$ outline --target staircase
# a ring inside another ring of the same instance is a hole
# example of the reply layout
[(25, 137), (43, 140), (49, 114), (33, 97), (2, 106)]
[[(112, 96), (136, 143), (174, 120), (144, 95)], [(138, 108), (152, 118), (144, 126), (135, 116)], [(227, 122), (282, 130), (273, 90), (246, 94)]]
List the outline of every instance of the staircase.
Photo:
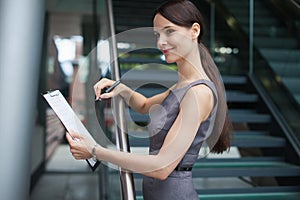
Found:
[[(265, 1), (254, 1), (254, 43), (255, 47), (266, 60), (269, 65), (280, 78), (285, 87), (287, 88), (298, 103), (300, 105), (300, 87), (299, 89), (300, 81), (300, 48), (299, 33), (296, 35), (292, 35), (288, 32), (288, 28), (284, 25), (283, 20), (280, 21), (274, 14), (276, 10), (272, 12), (265, 3)], [(244, 31), (249, 35), (249, 1), (229, 0), (231, 1), (221, 0), (223, 4), (236, 19)]]
[[(245, 76), (223, 76), (223, 80), (225, 84), (230, 116), (235, 128), (231, 148), (234, 155), (228, 154), (221, 156), (208, 155), (210, 156), (198, 160), (193, 169), (194, 184), (201, 199), (299, 199), (300, 195), (300, 166), (286, 161), (285, 152), (287, 151), (289, 144), (282, 131), (279, 129), (276, 121), (269, 111), (249, 79)], [(164, 91), (166, 87), (173, 84), (176, 80), (176, 72), (171, 70), (153, 70), (146, 67), (144, 70), (130, 70), (130, 72), (124, 72), (123, 80), (126, 84), (147, 96), (151, 95)], [(129, 111), (127, 119), (132, 119), (139, 128), (129, 130), (129, 139), (131, 148), (147, 153), (149, 142), (146, 136), (146, 129), (142, 128), (147, 124), (148, 116)], [(155, 61), (152, 59), (138, 58), (143, 52), (143, 50), (139, 50), (128, 53), (127, 58), (120, 59), (121, 66), (127, 63), (139, 65), (143, 64), (147, 66)], [(138, 174), (134, 174), (136, 187), (137, 199), (142, 199), (141, 186), (136, 183), (141, 183), (142, 176)], [(158, 51), (148, 49), (143, 53), (156, 55)], [(157, 63), (165, 63), (162, 61), (157, 59)], [(147, 83), (152, 83), (143, 86), (142, 82)]]
[[(254, 200), (260, 199), (293, 200), (300, 199), (300, 165), (299, 156), (293, 148), (288, 137), (267, 105), (257, 85), (245, 75), (222, 76), (225, 85), (229, 110), (229, 114), (234, 126), (234, 132), (230, 152), (220, 156), (210, 154), (206, 157), (198, 160), (193, 167), (193, 177), (194, 185), (201, 200), (235, 200), (239, 199)], [(156, 49), (148, 48), (142, 48), (141, 44), (139, 50), (129, 50), (119, 51), (122, 55), (119, 60), (122, 71), (122, 81), (129, 86), (145, 95), (150, 96), (163, 91), (176, 82), (177, 76), (174, 66), (167, 64), (160, 59), (161, 54)], [(280, 69), (293, 68), (298, 74), (299, 53), (297, 41), (293, 38), (289, 37), (282, 25), (275, 20), (260, 1), (255, 1), (257, 14), (255, 28), (255, 45), (268, 62), (275, 72), (286, 78), (286, 74), (280, 74)], [(147, 124), (148, 116), (138, 114), (130, 109), (126, 116), (129, 124), (129, 143), (133, 152), (148, 153)], [(248, 1), (233, 0), (229, 1), (222, 1), (240, 22), (244, 29), (248, 34), (248, 11), (243, 9)], [(142, 175), (134, 174), (136, 195), (137, 200), (142, 200), (141, 183)], [(296, 56), (286, 61), (279, 60), (286, 52), (289, 56), (291, 52), (295, 52)], [(118, 41), (131, 43), (135, 41), (136, 37), (130, 37), (132, 41)], [(117, 175), (117, 171), (109, 170), (110, 175)], [(269, 28), (275, 27), (274, 32), (270, 35)], [(142, 37), (145, 43), (153, 39)], [(118, 27), (123, 27), (126, 22), (122, 20), (123, 25)], [(200, 153), (206, 152), (204, 148)], [(134, 66), (134, 71), (130, 68)], [(296, 98), (298, 93), (294, 93)]]

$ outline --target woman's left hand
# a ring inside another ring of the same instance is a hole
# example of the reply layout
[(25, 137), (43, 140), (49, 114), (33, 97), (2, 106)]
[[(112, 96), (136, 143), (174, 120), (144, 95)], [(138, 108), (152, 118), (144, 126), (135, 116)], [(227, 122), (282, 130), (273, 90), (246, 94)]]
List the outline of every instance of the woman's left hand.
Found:
[[(72, 132), (70, 133), (66, 133), (66, 137), (68, 142), (70, 146), (70, 151), (75, 159), (79, 160), (84, 159), (88, 159), (92, 157), (92, 154), (91, 154), (93, 146), (95, 145), (95, 142), (91, 139), (84, 135), (75, 133), (76, 132)], [(72, 137), (70, 135), (71, 133)]]

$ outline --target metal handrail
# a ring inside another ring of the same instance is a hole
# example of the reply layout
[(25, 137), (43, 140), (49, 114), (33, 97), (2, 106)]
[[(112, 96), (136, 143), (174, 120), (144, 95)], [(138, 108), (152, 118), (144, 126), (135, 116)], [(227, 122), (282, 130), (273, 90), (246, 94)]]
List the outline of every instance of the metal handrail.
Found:
[[(112, 99), (112, 103), (115, 121), (116, 125), (116, 140), (117, 146), (120, 151), (130, 152), (130, 148), (128, 138), (128, 131), (126, 123), (125, 110), (125, 104), (123, 100), (119, 97), (115, 97)], [(112, 79), (116, 80), (120, 80), (120, 72), (118, 60), (117, 48), (117, 44), (115, 34), (113, 14), (112, 4), (112, 0), (107, 0), (107, 8), (109, 19), (109, 25), (111, 37), (110, 43), (111, 49), (110, 47), (112, 58), (111, 69), (112, 75)], [(119, 169), (120, 175), (121, 186), (122, 194), (122, 200), (135, 200), (136, 198), (132, 173)]]
[(252, 74), (253, 72), (253, 62), (254, 44), (254, 0), (249, 0), (249, 74)]

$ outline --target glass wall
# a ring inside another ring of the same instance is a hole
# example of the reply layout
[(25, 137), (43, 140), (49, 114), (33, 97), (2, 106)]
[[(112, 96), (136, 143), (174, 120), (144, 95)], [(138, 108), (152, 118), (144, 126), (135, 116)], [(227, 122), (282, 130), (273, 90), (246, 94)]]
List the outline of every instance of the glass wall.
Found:
[[(95, 98), (93, 89), (93, 85), (103, 76), (109, 76), (110, 49), (106, 42), (110, 34), (109, 29), (107, 6), (107, 1), (103, 0), (90, 0), (86, 1), (76, 0), (70, 0), (56, 1), (50, 0), (46, 2), (46, 14), (47, 18), (45, 25), (46, 34), (44, 43), (45, 55), (41, 77), (43, 77), (44, 87), (40, 88), (39, 94), (44, 93), (48, 90), (60, 90), (82, 122), (97, 141), (108, 141), (113, 144), (111, 137), (109, 134), (114, 124), (110, 113), (110, 102), (102, 105), (95, 104)], [(38, 102), (43, 105), (40, 109), (45, 111), (45, 122), (44, 138), (40, 138), (38, 143), (34, 138), (33, 149), (44, 153), (43, 159), (38, 165), (41, 167), (32, 172), (34, 175), (37, 171), (44, 170), (43, 177), (38, 181), (48, 180), (52, 180), (57, 183), (51, 187), (57, 186), (57, 195), (73, 197), (80, 195), (84, 193), (88, 199), (104, 199), (102, 196), (106, 195), (108, 186), (104, 175), (99, 176), (103, 171), (101, 165), (96, 172), (92, 172), (87, 162), (75, 160), (70, 153), (68, 144), (65, 139), (66, 130), (53, 111), (41, 97)], [(30, 199), (39, 199), (39, 196), (33, 191)], [(103, 113), (95, 112), (100, 109), (107, 113), (104, 118)], [(67, 192), (60, 188), (71, 187)], [(78, 183), (81, 189), (77, 191)], [(101, 123), (97, 120), (101, 118)]]
[[(260, 81), (298, 138), (300, 140), (300, 127), (297, 121), (300, 117), (299, 100), (299, 62), (299, 31), (291, 33), (280, 17), (276, 16), (273, 6), (258, 0), (240, 1), (210, 1), (198, 3), (204, 15), (209, 16), (207, 23), (208, 34), (203, 40), (210, 50), (218, 67), (223, 75), (255, 75)], [(117, 137), (115, 133), (117, 128), (111, 101), (95, 102), (93, 86), (101, 77), (113, 77), (111, 65), (115, 62), (112, 56), (111, 33), (107, 1), (103, 0), (74, 0), (52, 1), (48, 0), (47, 5), (47, 52), (44, 74), (47, 83), (44, 89), (49, 90), (59, 89), (63, 94), (83, 123), (98, 142), (107, 147), (115, 149)], [(86, 162), (74, 160), (69, 151), (69, 147), (64, 138), (65, 132), (64, 128), (51, 109), (47, 107), (45, 111), (46, 132), (44, 141), (45, 151), (46, 175), (59, 183), (64, 177), (69, 180), (70, 191), (64, 191), (66, 196), (76, 192), (84, 194), (88, 199), (120, 199), (121, 193), (118, 167), (103, 163), (93, 174)], [(117, 35), (118, 59), (124, 80), (131, 86), (136, 89), (146, 82), (153, 87), (153, 80), (157, 81), (157, 91), (161, 91), (163, 86), (167, 87), (175, 80), (173, 73), (160, 73), (158, 77), (149, 73), (140, 74), (139, 70), (159, 69), (163, 71), (174, 72), (175, 66), (171, 65), (166, 65), (160, 53), (155, 50), (155, 44), (152, 31), (149, 27), (125, 32)], [(129, 110), (125, 111), (129, 119), (127, 123), (130, 134), (141, 134), (137, 137), (144, 137), (145, 125), (134, 118), (142, 118)], [(131, 148), (135, 153), (147, 153), (148, 149), (144, 148), (140, 149)], [(141, 180), (135, 181), (135, 187), (141, 190)], [(146, 63), (141, 65), (141, 56)], [(78, 184), (81, 189), (77, 190)], [(165, 80), (160, 80), (161, 76)]]
[[(218, 37), (222, 40), (230, 43), (229, 47), (238, 48), (237, 63), (228, 66), (239, 66), (233, 73), (243, 72), (257, 77), (283, 116), (298, 139), (300, 138), (300, 131), (298, 122), (300, 109), (299, 108), (300, 103), (299, 98), (300, 91), (298, 86), (300, 83), (300, 62), (299, 58), (300, 54), (299, 45), (300, 44), (299, 17), (298, 7), (294, 1), (287, 1), (284, 3), (281, 1), (261, 1), (257, 0), (241, 1), (222, 1), (209, 1), (214, 7), (210, 7), (215, 14), (215, 23), (211, 24), (212, 29), (215, 34), (213, 40), (216, 40), (215, 45), (218, 45)], [(221, 60), (225, 60), (224, 55), (219, 53), (215, 46), (215, 59), (217, 63)], [(221, 71), (225, 71), (230, 74), (230, 67), (226, 66), (222, 69), (226, 62), (218, 64), (221, 66)], [(230, 27), (230, 31), (223, 32), (221, 28), (223, 23)], [(226, 33), (236, 37), (236, 39), (227, 37)], [(226, 52), (226, 48), (222, 48), (222, 52)], [(232, 61), (236, 59), (227, 59)], [(225, 47), (227, 45), (220, 45)]]
[(300, 137), (300, 127), (297, 119), (300, 117), (300, 103), (299, 98), (300, 92), (299, 88), (300, 80), (300, 40), (299, 17), (296, 18), (297, 12), (295, 8), (296, 6), (294, 1), (288, 1), (284, 3), (280, 1), (268, 1), (264, 2), (258, 1), (254, 1), (254, 15), (253, 44), (254, 48), (253, 55), (253, 69), (254, 73), (260, 80), (262, 84), (279, 110), (299, 141)]

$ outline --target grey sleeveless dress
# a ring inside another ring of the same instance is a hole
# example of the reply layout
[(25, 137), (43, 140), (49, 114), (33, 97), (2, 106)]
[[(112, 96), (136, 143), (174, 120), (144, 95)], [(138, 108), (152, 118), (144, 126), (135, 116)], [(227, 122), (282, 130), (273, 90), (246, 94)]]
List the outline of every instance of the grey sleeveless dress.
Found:
[[(161, 106), (150, 113), (150, 122), (148, 126), (150, 137), (150, 154), (154, 155), (157, 154), (162, 145), (167, 134), (178, 114), (179, 110), (179, 105), (187, 91), (192, 87), (196, 85), (203, 84), (207, 85), (212, 90), (215, 97), (215, 105), (208, 119), (201, 123), (196, 136), (188, 151), (180, 162), (178, 167), (184, 168), (193, 166), (198, 157), (198, 155), (201, 145), (210, 133), (212, 128), (213, 127), (209, 125), (214, 122), (218, 98), (214, 84), (210, 81), (202, 79), (192, 83), (185, 87), (172, 90), (162, 103)], [(198, 195), (194, 188), (192, 180), (192, 172), (190, 171), (174, 170), (165, 181), (145, 176), (143, 180), (143, 194), (144, 200), (199, 200)]]

